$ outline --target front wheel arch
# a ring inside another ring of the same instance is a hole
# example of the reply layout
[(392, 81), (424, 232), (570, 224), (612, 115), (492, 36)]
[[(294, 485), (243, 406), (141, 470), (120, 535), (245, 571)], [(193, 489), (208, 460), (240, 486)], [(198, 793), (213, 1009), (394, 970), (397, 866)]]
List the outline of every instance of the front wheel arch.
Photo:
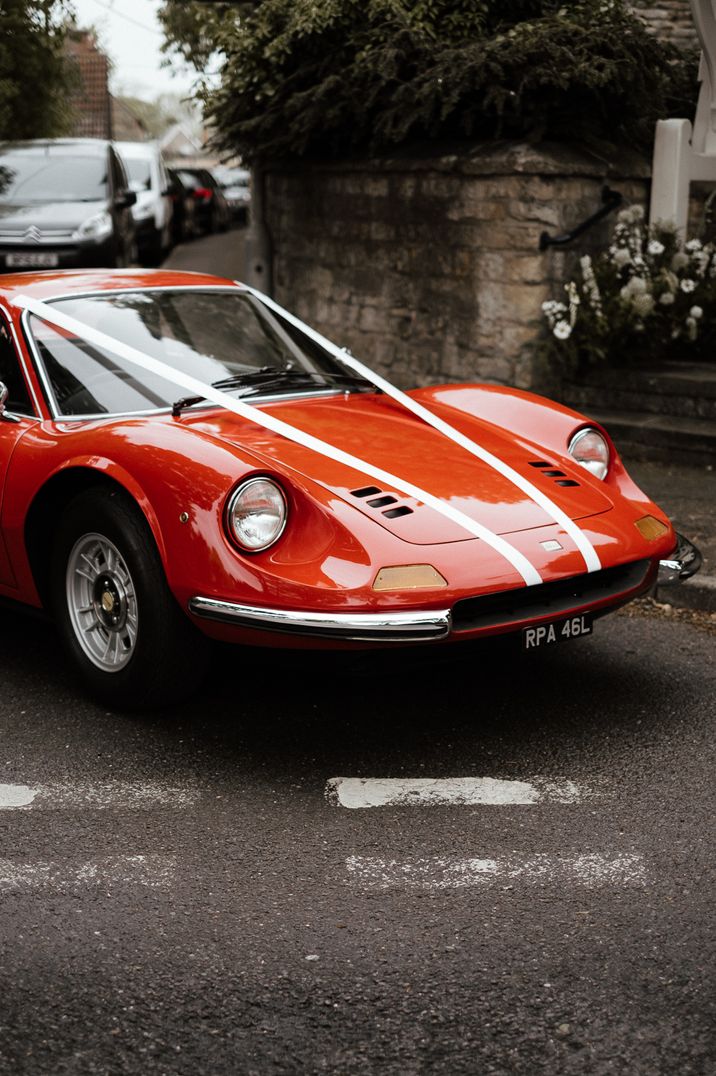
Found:
[(59, 520), (52, 545), (48, 584), (50, 605), (66, 653), (88, 690), (104, 704), (127, 710), (163, 706), (183, 700), (202, 681), (209, 652), (208, 642), (190, 621), (170, 590), (164, 568), (144, 515), (121, 488), (95, 485), (77, 493), (67, 504)]
[(144, 517), (166, 571), (166, 553), (157, 521), (140, 489), (127, 480), (123, 481), (113, 475), (85, 466), (70, 466), (54, 474), (37, 492), (27, 513), (24, 530), (25, 546), (35, 586), (44, 608), (49, 607), (49, 580), (52, 546), (63, 508), (78, 494), (93, 487), (113, 489), (130, 498), (137, 509)]

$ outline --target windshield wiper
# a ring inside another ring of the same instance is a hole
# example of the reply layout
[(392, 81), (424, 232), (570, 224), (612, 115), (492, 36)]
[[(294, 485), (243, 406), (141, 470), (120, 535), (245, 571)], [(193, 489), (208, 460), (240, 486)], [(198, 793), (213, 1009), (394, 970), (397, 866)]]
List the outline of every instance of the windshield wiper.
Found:
[[(343, 387), (347, 390), (354, 388), (365, 390), (376, 387), (356, 374), (327, 372), (313, 372), (289, 368), (264, 367), (259, 369), (229, 376), (212, 382), (212, 387), (222, 389), (234, 388), (245, 389), (238, 396), (263, 392), (269, 389), (289, 383), (293, 386), (303, 383), (313, 387), (318, 387), (317, 381)], [(177, 400), (172, 406), (172, 416), (177, 417), (184, 408), (203, 401), (205, 396), (193, 396)]]

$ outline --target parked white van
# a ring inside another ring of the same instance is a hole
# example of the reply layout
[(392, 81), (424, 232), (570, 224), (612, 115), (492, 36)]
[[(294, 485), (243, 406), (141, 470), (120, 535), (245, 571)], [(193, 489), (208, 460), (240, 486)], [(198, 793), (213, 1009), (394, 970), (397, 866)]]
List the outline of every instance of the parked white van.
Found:
[(147, 264), (159, 264), (169, 251), (171, 244), (171, 226), (172, 202), (169, 193), (170, 182), (158, 144), (154, 142), (119, 142), (114, 143), (122, 159), (129, 179), (130, 189), (136, 193), (137, 200), (132, 210), (136, 228), (136, 238), (140, 262)]

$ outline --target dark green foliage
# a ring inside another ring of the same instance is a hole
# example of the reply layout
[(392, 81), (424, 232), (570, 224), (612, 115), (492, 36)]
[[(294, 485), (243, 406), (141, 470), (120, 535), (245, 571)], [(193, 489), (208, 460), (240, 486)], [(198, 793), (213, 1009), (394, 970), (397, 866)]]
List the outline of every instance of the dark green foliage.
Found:
[(27, 138), (50, 137), (65, 133), (70, 123), (69, 95), (72, 83), (72, 72), (63, 54), (64, 22), (69, 10), (65, 0), (0, 0), (0, 140), (15, 140)]
[(654, 121), (661, 116), (691, 114), (696, 83), (693, 65), (650, 35), (621, 0), (581, 0), (564, 4), (549, 0), (273, 0), (207, 7), (166, 0), (163, 13), (170, 43), (201, 68), (213, 49), (223, 61), (220, 89), (204, 93), (208, 111), (222, 145), (251, 157), (339, 156), (385, 152), (408, 142), (506, 137), (650, 145)]

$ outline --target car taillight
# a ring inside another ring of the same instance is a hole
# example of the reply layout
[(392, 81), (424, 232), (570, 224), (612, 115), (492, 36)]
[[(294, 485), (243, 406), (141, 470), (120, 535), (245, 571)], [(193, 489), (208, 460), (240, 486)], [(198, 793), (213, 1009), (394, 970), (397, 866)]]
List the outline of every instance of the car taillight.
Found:
[(199, 198), (207, 201), (211, 199), (213, 193), (211, 189), (204, 187), (196, 187), (193, 192), (195, 198)]

